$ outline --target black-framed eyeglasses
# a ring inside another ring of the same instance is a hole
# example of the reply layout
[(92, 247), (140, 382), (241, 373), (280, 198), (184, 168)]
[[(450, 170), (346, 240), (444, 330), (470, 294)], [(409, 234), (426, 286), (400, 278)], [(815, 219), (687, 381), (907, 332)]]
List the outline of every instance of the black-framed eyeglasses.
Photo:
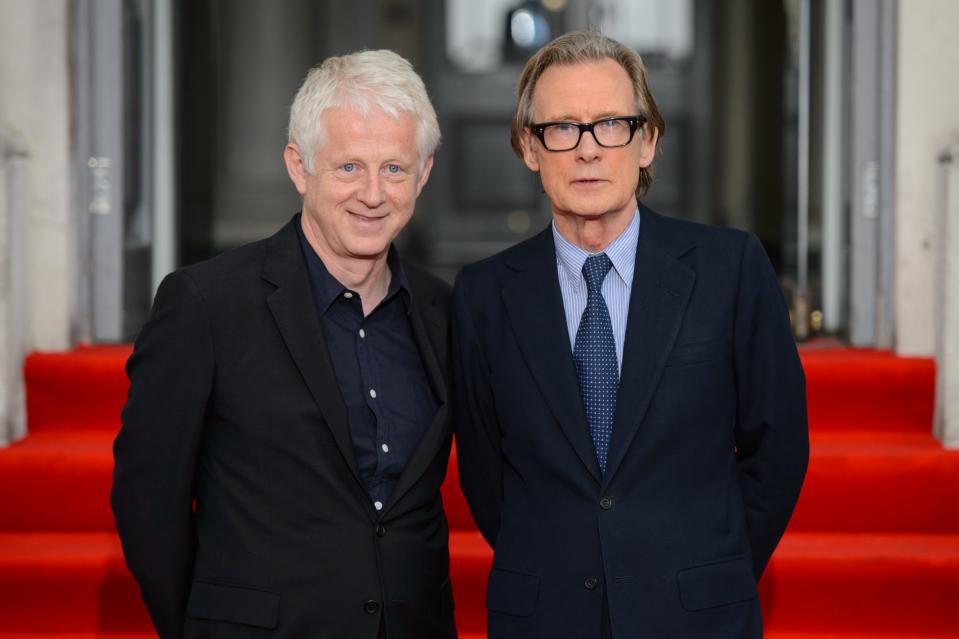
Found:
[(599, 146), (610, 148), (625, 146), (631, 142), (636, 132), (648, 120), (642, 115), (603, 118), (589, 123), (566, 121), (535, 123), (530, 125), (530, 129), (543, 145), (546, 150), (558, 152), (571, 150), (577, 147), (584, 132), (590, 132)]

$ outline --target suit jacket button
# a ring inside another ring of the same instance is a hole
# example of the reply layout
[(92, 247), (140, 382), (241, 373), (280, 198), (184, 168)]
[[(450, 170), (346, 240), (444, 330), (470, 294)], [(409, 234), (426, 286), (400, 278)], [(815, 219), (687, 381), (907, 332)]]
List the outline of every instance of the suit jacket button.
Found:
[(366, 613), (371, 615), (376, 614), (379, 610), (379, 603), (374, 600), (367, 600), (364, 605), (364, 609)]
[(612, 498), (608, 496), (601, 497), (599, 504), (603, 510), (610, 510), (614, 503)]
[(382, 524), (378, 524), (375, 528), (375, 533), (377, 537), (384, 537), (386, 533), (386, 529), (385, 528)]
[(598, 583), (598, 578), (591, 576), (585, 579), (584, 583), (584, 587), (588, 590), (593, 590), (597, 587)]

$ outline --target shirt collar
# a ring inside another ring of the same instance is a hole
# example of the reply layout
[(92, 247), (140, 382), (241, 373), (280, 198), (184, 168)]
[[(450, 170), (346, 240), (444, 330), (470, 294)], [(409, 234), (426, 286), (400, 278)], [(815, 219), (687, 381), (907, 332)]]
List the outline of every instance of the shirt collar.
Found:
[[(629, 290), (632, 284), (640, 227), (640, 216), (638, 208), (629, 225), (604, 251), (611, 260), (613, 269)], [(598, 253), (590, 253), (568, 241), (558, 230), (554, 222), (552, 226), (552, 231), (557, 259), (570, 284), (576, 288), (586, 283), (581, 271), (587, 258)]]
[[(335, 300), (348, 290), (345, 286), (332, 276), (303, 233), (300, 216), (298, 216), (294, 225), (298, 236), (307, 266), (315, 303), (320, 314), (324, 314)], [(395, 247), (391, 243), (386, 261), (391, 273), (391, 280), (383, 303), (389, 300), (400, 291), (403, 291), (404, 297), (409, 300), (410, 291), (407, 279)], [(407, 304), (407, 312), (410, 304)]]

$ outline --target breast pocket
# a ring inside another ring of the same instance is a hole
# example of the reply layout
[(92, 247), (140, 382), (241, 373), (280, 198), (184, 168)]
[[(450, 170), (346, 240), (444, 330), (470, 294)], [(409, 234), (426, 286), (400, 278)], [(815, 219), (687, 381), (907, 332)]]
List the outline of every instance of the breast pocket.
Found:
[(715, 340), (686, 343), (680, 343), (675, 346), (666, 362), (666, 366), (680, 366), (724, 360), (732, 354), (732, 341), (729, 337)]

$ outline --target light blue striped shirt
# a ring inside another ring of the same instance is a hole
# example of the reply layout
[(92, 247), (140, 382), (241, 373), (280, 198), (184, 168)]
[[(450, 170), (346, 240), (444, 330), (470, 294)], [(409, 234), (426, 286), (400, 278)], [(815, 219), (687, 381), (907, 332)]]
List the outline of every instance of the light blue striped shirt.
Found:
[[(621, 372), (630, 295), (640, 228), (640, 218), (638, 209), (629, 225), (604, 251), (612, 262), (612, 268), (603, 283), (602, 292), (609, 311), (615, 342), (618, 366)], [(581, 319), (587, 303), (588, 291), (582, 269), (587, 258), (592, 254), (573, 244), (561, 235), (554, 223), (552, 229), (556, 252), (558, 277), (563, 301), (571, 349), (575, 349), (575, 340)]]

